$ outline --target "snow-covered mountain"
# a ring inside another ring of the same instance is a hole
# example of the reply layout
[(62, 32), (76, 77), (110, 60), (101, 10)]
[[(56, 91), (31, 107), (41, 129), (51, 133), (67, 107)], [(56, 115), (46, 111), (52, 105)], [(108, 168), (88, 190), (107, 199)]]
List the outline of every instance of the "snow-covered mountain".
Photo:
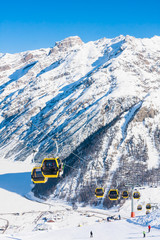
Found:
[[(160, 37), (156, 36), (150, 39), (139, 39), (129, 36), (120, 36), (113, 39), (104, 38), (97, 41), (85, 43), (78, 37), (70, 37), (59, 42), (52, 48), (30, 51), (14, 54), (0, 54), (0, 158), (17, 161), (30, 161), (39, 166), (44, 157), (53, 156), (56, 150), (55, 138), (58, 142), (59, 150), (58, 155), (66, 164), (63, 179), (51, 179), (45, 184), (38, 185), (33, 189), (37, 196), (52, 194), (53, 197), (58, 197), (81, 202), (95, 201), (94, 191), (96, 186), (104, 186), (107, 192), (110, 187), (122, 187), (124, 182), (137, 184), (158, 183), (160, 147), (159, 143), (160, 137), (160, 96)], [(103, 204), (109, 206), (108, 198), (103, 198)]]

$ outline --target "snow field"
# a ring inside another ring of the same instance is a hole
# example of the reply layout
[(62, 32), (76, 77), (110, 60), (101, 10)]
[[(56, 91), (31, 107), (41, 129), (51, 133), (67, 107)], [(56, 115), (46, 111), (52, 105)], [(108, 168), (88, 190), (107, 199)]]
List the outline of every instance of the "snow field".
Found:
[[(135, 96), (144, 101), (142, 107), (150, 107), (159, 111), (159, 86), (159, 66), (157, 61), (160, 37), (144, 40), (121, 36), (114, 39), (103, 39), (85, 44), (65, 51), (61, 50), (56, 54), (48, 55), (51, 49), (39, 50), (17, 54), (6, 54), (1, 59), (2, 67), (7, 64), (11, 65), (11, 70), (2, 71), (2, 93), (3, 111), (0, 115), (0, 121), (6, 123), (4, 116), (15, 115), (19, 109), (22, 114), (7, 127), (3, 126), (2, 138), (4, 142), (0, 154), (1, 161), (0, 176), (0, 228), (8, 221), (9, 225), (4, 234), (0, 234), (0, 239), (31, 239), (66, 239), (89, 239), (89, 231), (93, 231), (94, 239), (108, 240), (142, 239), (142, 231), (147, 229), (147, 225), (151, 223), (152, 229), (151, 233), (147, 235), (146, 239), (160, 239), (160, 232), (153, 227), (159, 228), (159, 211), (151, 211), (151, 215), (145, 215), (147, 203), (155, 204), (159, 207), (160, 192), (159, 188), (150, 188), (138, 189), (142, 197), (138, 200), (134, 200), (136, 217), (131, 223), (125, 220), (110, 222), (97, 222), (107, 217), (96, 213), (84, 213), (88, 208), (80, 208), (80, 212), (74, 211), (63, 202), (53, 199), (39, 204), (30, 192), (33, 186), (30, 180), (30, 173), (33, 167), (31, 154), (25, 163), (2, 160), (9, 152), (10, 160), (14, 160), (17, 154), (15, 151), (10, 152), (14, 148), (21, 142), (27, 133), (28, 128), (26, 124), (30, 118), (40, 121), (39, 113), (48, 120), (44, 123), (49, 126), (46, 132), (50, 132), (54, 125), (57, 129), (63, 125), (66, 134), (70, 128), (73, 135), (79, 129), (72, 147), (80, 144), (88, 134), (88, 122), (93, 126), (89, 131), (96, 128), (96, 119), (91, 122), (91, 118), (95, 115), (101, 122), (101, 111), (109, 99), (117, 99), (126, 96)], [(142, 128), (139, 123), (139, 129), (136, 124), (130, 133), (138, 137), (143, 128), (145, 135), (141, 134), (146, 140), (149, 158), (148, 165), (149, 170), (158, 165), (159, 157), (153, 141), (148, 132), (146, 123), (152, 123), (153, 128), (156, 128), (159, 117), (158, 115), (153, 118), (148, 118)], [(129, 131), (128, 124), (135, 109), (130, 112), (125, 115), (115, 139), (114, 144), (121, 138), (130, 137), (124, 134)], [(121, 209), (103, 210), (109, 214), (119, 214), (123, 217), (130, 218), (130, 211), (131, 201), (127, 200)], [(118, 148), (110, 173), (110, 181), (119, 164), (119, 159), (122, 148)], [(23, 59), (29, 53), (34, 55), (30, 62), (24, 64)], [(65, 105), (70, 99), (73, 113), (69, 115), (70, 108)], [(55, 100), (59, 103), (54, 105), (54, 112), (52, 112), (48, 103), (52, 104)], [(143, 206), (143, 210), (138, 212), (136, 208), (139, 203)], [(110, 114), (105, 120), (103, 116), (103, 125), (110, 121)], [(108, 153), (112, 156), (115, 149), (112, 145)], [(117, 58), (117, 54), (126, 47), (127, 49)], [(103, 150), (109, 142), (104, 139)], [(102, 162), (103, 154), (100, 154), (98, 161)], [(34, 131), (34, 138), (38, 136), (38, 131)], [(23, 197), (27, 196), (33, 200), (31, 201)], [(76, 190), (76, 181), (72, 181)], [(48, 222), (43, 219), (51, 220), (54, 222)], [(65, 191), (70, 190), (67, 185)], [(69, 187), (71, 185), (67, 178)], [(68, 121), (69, 116), (73, 117)], [(85, 103), (85, 112), (83, 107)], [(61, 187), (59, 186), (57, 193)], [(16, 128), (18, 129), (15, 135)]]
[[(141, 200), (135, 200), (135, 206), (140, 203), (143, 205), (143, 211), (140, 213), (135, 210), (136, 215), (142, 215), (133, 219), (134, 224), (123, 220), (123, 216), (129, 218), (130, 218), (130, 200), (127, 200), (123, 207), (119, 209), (117, 207), (110, 210), (99, 209), (90, 207), (83, 207), (79, 206), (77, 211), (74, 211), (68, 204), (63, 201), (52, 199), (51, 198), (46, 201), (37, 202), (37, 200), (30, 191), (33, 185), (30, 180), (30, 172), (23, 172), (26, 167), (26, 163), (10, 163), (7, 161), (2, 161), (2, 164), (0, 178), (0, 197), (1, 201), (0, 208), (0, 229), (4, 229), (5, 225), (8, 220), (9, 225), (4, 234), (0, 230), (0, 239), (4, 240), (9, 239), (28, 240), (55, 239), (53, 240), (90, 239), (89, 233), (92, 229), (94, 235), (93, 239), (109, 240), (142, 239), (142, 231), (147, 229), (147, 224), (150, 223), (152, 227), (151, 233), (146, 235), (149, 237), (158, 240), (160, 239), (160, 231), (153, 227), (159, 227), (158, 222), (160, 222), (160, 212), (153, 212), (149, 215), (144, 215), (146, 203), (158, 202), (160, 198), (160, 190), (157, 188), (151, 188), (137, 189), (141, 194)], [(107, 222), (106, 219), (108, 215), (117, 215), (119, 214), (122, 216), (122, 220), (116, 220), (112, 222)], [(24, 198), (25, 195), (32, 200)], [(31, 167), (28, 163), (28, 169)]]
[(120, 240), (139, 239), (143, 239), (143, 235), (142, 233), (145, 229), (146, 233), (146, 239), (153, 239), (151, 238), (158, 240), (160, 239), (160, 231), (156, 229), (151, 229), (151, 233), (147, 233), (147, 227), (142, 227), (129, 223), (128, 224), (125, 220), (121, 220), (121, 221), (112, 222), (108, 223), (98, 223), (92, 224), (88, 226), (75, 227), (59, 229), (60, 230), (54, 230), (34, 232), (21, 234), (3, 236), (2, 239), (6, 239), (11, 238), (9, 239), (28, 240), (42, 240), (46, 239), (50, 240), (54, 239), (57, 240), (59, 239), (64, 240), (81, 239), (85, 240), (86, 239), (90, 239), (90, 231), (94, 232), (93, 233), (93, 239), (96, 240), (102, 239), (103, 240), (109, 239), (110, 240)]

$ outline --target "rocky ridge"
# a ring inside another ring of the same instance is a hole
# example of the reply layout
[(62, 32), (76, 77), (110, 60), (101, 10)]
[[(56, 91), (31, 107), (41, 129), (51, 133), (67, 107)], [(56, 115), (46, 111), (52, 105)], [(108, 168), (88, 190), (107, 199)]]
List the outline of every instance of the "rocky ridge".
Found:
[[(51, 179), (45, 184), (36, 186), (33, 190), (37, 196), (47, 196), (64, 198), (70, 201), (88, 202), (95, 203), (94, 190), (96, 186), (105, 186), (106, 194), (110, 187), (121, 187), (127, 182), (138, 184), (157, 183), (156, 177), (159, 169), (160, 111), (159, 103), (160, 71), (160, 37), (156, 36), (150, 39), (139, 39), (129, 36), (120, 36), (113, 39), (104, 38), (93, 42), (83, 43), (79, 37), (71, 37), (55, 44), (54, 48), (43, 49), (13, 54), (0, 54), (0, 78), (1, 82), (0, 89), (0, 154), (1, 158), (17, 161), (30, 161), (39, 164), (44, 157), (54, 155), (56, 147), (53, 139), (57, 139), (59, 147), (59, 156), (66, 164), (64, 175), (62, 179), (55, 180)], [(111, 205), (105, 197), (100, 203), (109, 206)], [(35, 154), (33, 159), (33, 149)]]

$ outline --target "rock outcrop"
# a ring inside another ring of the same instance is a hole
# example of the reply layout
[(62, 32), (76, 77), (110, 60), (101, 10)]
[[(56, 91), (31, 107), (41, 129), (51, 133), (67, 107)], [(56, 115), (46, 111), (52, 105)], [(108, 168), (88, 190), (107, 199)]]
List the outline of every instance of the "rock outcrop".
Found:
[[(47, 196), (64, 198), (70, 201), (88, 202), (96, 204), (101, 204), (103, 200), (95, 200), (94, 191), (96, 186), (105, 186), (105, 196), (110, 187), (122, 189), (126, 183), (137, 184), (149, 184), (150, 182), (158, 184), (157, 176), (159, 168), (160, 152), (159, 142), (160, 138), (160, 110), (159, 99), (160, 79), (159, 75), (160, 69), (160, 53), (159, 49), (160, 37), (156, 37), (149, 39), (138, 39), (128, 36), (120, 36), (113, 39), (104, 38), (94, 42), (83, 43), (79, 37), (70, 37), (56, 43), (54, 48), (43, 49), (16, 54), (2, 54), (0, 64), (0, 154), (0, 158), (18, 161), (30, 161), (39, 166), (44, 157), (53, 156), (56, 151), (55, 138), (59, 147), (59, 156), (65, 163), (64, 177), (60, 179), (51, 179), (45, 184), (36, 185), (33, 190), (36, 196)], [(103, 204), (109, 206), (113, 205), (104, 197)]]

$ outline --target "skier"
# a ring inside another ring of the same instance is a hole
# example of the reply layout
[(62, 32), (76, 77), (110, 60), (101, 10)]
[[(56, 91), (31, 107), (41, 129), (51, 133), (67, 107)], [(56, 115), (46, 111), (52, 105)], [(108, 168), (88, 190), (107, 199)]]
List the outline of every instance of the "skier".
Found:
[(144, 238), (146, 234), (144, 230), (143, 232), (143, 236)]
[(150, 224), (149, 226), (148, 224), (148, 232), (150, 232), (151, 228)]
[(90, 238), (94, 237), (93, 236), (93, 232), (91, 230), (90, 232)]

